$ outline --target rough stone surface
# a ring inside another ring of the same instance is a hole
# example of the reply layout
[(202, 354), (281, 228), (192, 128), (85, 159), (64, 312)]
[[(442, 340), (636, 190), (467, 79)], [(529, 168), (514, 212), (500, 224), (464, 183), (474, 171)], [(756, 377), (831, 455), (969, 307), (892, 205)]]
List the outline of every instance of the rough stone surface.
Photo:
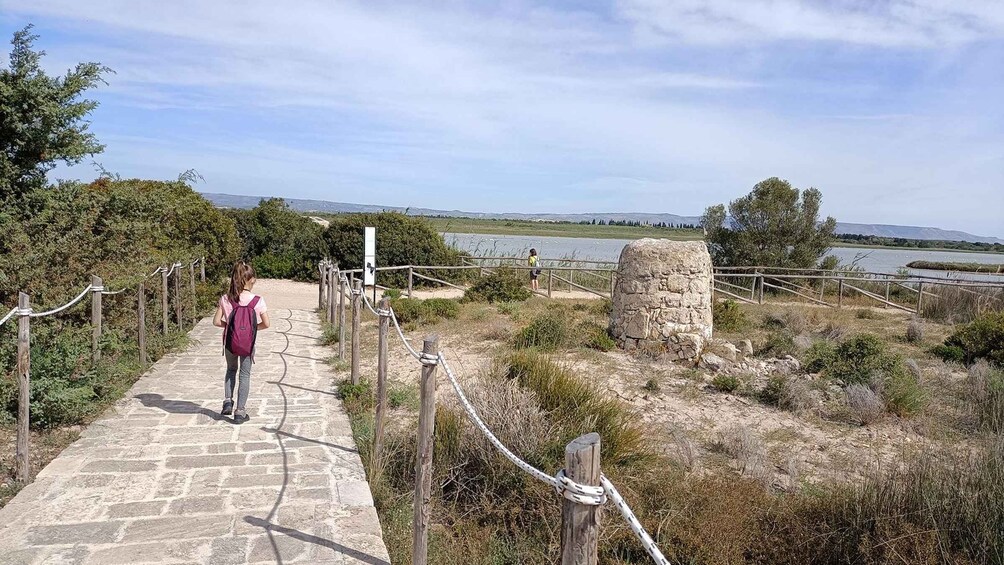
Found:
[[(317, 286), (277, 281), (260, 281), (255, 289), (267, 299), (273, 327), (260, 333), (247, 408), (252, 420), (239, 426), (218, 414), (222, 406), (224, 363), (220, 347), (220, 331), (204, 319), (190, 332), (194, 343), (187, 351), (163, 357), (112, 407), (0, 511), (0, 563), (51, 564), (228, 563), (390, 563), (345, 411), (332, 392), (335, 375), (326, 362), (332, 350), (318, 344)], [(356, 516), (356, 522), (346, 523), (345, 516)]]
[(646, 238), (629, 243), (621, 253), (612, 300), (611, 327), (614, 338), (627, 350), (639, 349), (651, 353), (653, 342), (667, 352), (670, 358), (681, 360), (695, 360), (700, 356), (704, 340), (710, 339), (712, 332), (712, 276), (710, 256), (704, 242), (684, 242)]
[(739, 342), (739, 350), (743, 357), (749, 357), (754, 354), (754, 350), (752, 345), (752, 341), (748, 339), (744, 339)]

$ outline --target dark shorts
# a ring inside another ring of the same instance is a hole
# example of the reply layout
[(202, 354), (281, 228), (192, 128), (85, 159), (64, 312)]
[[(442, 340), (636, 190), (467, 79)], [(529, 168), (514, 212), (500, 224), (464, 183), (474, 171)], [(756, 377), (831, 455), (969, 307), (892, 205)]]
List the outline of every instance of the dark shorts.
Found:
[(530, 280), (537, 280), (540, 274), (540, 269), (531, 269), (530, 272)]

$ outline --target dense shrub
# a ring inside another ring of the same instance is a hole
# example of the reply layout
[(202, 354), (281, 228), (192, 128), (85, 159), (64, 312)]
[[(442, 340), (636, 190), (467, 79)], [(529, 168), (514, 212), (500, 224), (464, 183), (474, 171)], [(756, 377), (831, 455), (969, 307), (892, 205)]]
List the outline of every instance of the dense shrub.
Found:
[(912, 343), (920, 343), (923, 339), (923, 325), (921, 321), (913, 318), (908, 324), (905, 337), (907, 342)]
[(741, 384), (739, 378), (734, 375), (726, 374), (717, 374), (712, 381), (712, 385), (718, 390), (724, 392), (733, 392), (738, 389)]
[(931, 354), (947, 362), (957, 363), (962, 364), (966, 355), (960, 346), (941, 344), (937, 344), (929, 349)]
[(828, 367), (835, 361), (837, 354), (835, 346), (827, 341), (815, 341), (802, 355), (802, 363), (805, 370), (811, 373), (817, 373), (822, 371)]
[(869, 387), (863, 384), (851, 384), (845, 390), (846, 399), (847, 405), (852, 415), (863, 425), (867, 425), (879, 420), (884, 413), (884, 405), (881, 397), (877, 394)]
[(959, 348), (962, 353), (962, 362), (968, 365), (980, 359), (984, 359), (993, 364), (1004, 367), (1004, 311), (987, 313), (960, 327), (944, 341), (944, 345), (950, 348)]
[(519, 349), (528, 348), (534, 348), (544, 351), (552, 351), (566, 344), (569, 339), (569, 321), (567, 316), (560, 311), (549, 310), (538, 315), (526, 326), (519, 330), (514, 338), (514, 346)]
[(760, 392), (758, 396), (761, 401), (767, 404), (779, 406), (787, 385), (787, 378), (782, 375), (773, 375), (768, 380), (765, 386)]
[(737, 302), (727, 298), (726, 300), (713, 302), (713, 324), (716, 330), (728, 332), (738, 332), (750, 327), (750, 322), (745, 313)]
[(321, 237), (323, 229), (320, 225), (290, 209), (281, 198), (261, 199), (255, 208), (247, 210), (239, 209), (227, 210), (227, 214), (233, 219), (242, 243), (241, 257), (252, 262), (260, 278), (284, 278), (305, 281), (317, 280), (317, 264), (325, 254)]
[(920, 411), (926, 403), (927, 397), (917, 376), (911, 371), (895, 371), (885, 380), (883, 394), (887, 411), (902, 417), (906, 417), (914, 415)]
[[(323, 239), (327, 253), (344, 268), (363, 268), (364, 227), (376, 227), (376, 260), (378, 266), (393, 266), (414, 265), (418, 266), (459, 265), (463, 253), (446, 245), (442, 237), (428, 220), (395, 212), (384, 212), (369, 214), (341, 214), (331, 218), (329, 227), (325, 230)], [(407, 285), (407, 274), (404, 270), (377, 273), (377, 283), (385, 286), (402, 287)], [(442, 279), (454, 280), (467, 271), (453, 271), (431, 272), (431, 276)], [(424, 284), (420, 279), (415, 278), (414, 285)]]
[(578, 333), (583, 337), (583, 345), (588, 348), (606, 352), (615, 349), (617, 344), (608, 332), (607, 328), (591, 322), (583, 322), (578, 329)]
[(471, 302), (486, 302), (490, 303), (503, 302), (519, 302), (529, 299), (532, 295), (523, 278), (519, 276), (518, 271), (502, 267), (496, 269), (488, 275), (477, 280), (464, 294), (464, 301)]
[(835, 355), (832, 361), (826, 368), (826, 374), (831, 377), (842, 380), (845, 384), (864, 384), (872, 380), (875, 376), (888, 377), (902, 371), (901, 359), (892, 354), (887, 352), (885, 344), (879, 337), (869, 334), (860, 334), (844, 341), (836, 348)]
[(398, 298), (391, 301), (391, 306), (399, 323), (433, 324), (443, 319), (455, 319), (459, 314), (459, 304), (454, 300), (450, 299), (434, 298), (423, 300), (412, 298)]
[(757, 350), (757, 356), (762, 357), (772, 357), (781, 358), (790, 355), (794, 355), (798, 353), (798, 349), (795, 345), (794, 336), (790, 331), (783, 330), (769, 332), (764, 338)]

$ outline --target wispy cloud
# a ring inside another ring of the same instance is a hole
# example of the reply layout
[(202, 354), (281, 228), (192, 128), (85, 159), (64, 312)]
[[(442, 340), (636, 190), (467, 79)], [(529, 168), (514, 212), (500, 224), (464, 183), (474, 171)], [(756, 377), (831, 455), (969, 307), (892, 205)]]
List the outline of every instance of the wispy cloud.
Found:
[[(194, 1), (163, 2), (36, 0), (29, 3), (0, 0), (0, 32), (35, 20), (54, 71), (82, 60), (98, 60), (117, 70), (102, 91), (94, 128), (109, 146), (101, 162), (128, 175), (168, 175), (194, 166), (209, 180), (209, 190), (323, 198), (407, 206), (501, 210), (530, 207), (544, 211), (612, 209), (699, 213), (706, 205), (736, 197), (761, 178), (777, 175), (824, 190), (826, 211), (845, 221), (924, 223), (999, 233), (1004, 169), (994, 157), (1004, 145), (1004, 113), (996, 102), (1004, 92), (1000, 72), (1002, 13), (993, 5), (892, 0), (877, 6), (859, 2), (654, 2), (618, 0), (588, 10), (518, 1), (489, 5), (464, 4)], [(861, 206), (877, 194), (919, 190), (940, 204), (931, 207)], [(969, 198), (939, 194), (946, 186), (959, 187)], [(943, 43), (956, 46), (952, 54), (930, 48)]]
[(889, 47), (939, 47), (1004, 36), (1004, 3), (975, 0), (891, 0), (862, 2), (855, 0), (677, 0), (670, 2), (658, 0), (619, 0), (618, 5), (620, 13), (638, 26), (639, 31), (647, 38), (669, 38), (685, 42), (703, 44), (745, 44), (792, 40), (819, 41)]

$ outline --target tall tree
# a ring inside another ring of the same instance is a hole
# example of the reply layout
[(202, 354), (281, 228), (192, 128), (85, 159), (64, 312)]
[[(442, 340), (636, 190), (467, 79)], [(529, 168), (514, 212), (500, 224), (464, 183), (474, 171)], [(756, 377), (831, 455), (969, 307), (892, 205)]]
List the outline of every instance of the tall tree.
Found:
[(707, 208), (702, 218), (702, 224), (714, 263), (723, 266), (758, 265), (776, 267), (814, 267), (830, 246), (836, 223), (831, 216), (819, 222), (819, 212), (822, 196), (819, 190), (812, 188), (801, 191), (787, 181), (773, 177), (757, 183), (749, 194), (729, 203), (727, 215), (725, 206), (720, 204)]
[(111, 70), (97, 63), (81, 63), (61, 77), (49, 77), (39, 66), (45, 52), (33, 50), (33, 43), (39, 36), (32, 34), (30, 25), (14, 33), (8, 68), (0, 68), (0, 199), (8, 202), (46, 184), (46, 174), (60, 161), (69, 164), (79, 163), (85, 156), (100, 153), (104, 148), (88, 130), (89, 123), (85, 118), (97, 107), (97, 102), (81, 98), (84, 92), (103, 82), (102, 76)]

